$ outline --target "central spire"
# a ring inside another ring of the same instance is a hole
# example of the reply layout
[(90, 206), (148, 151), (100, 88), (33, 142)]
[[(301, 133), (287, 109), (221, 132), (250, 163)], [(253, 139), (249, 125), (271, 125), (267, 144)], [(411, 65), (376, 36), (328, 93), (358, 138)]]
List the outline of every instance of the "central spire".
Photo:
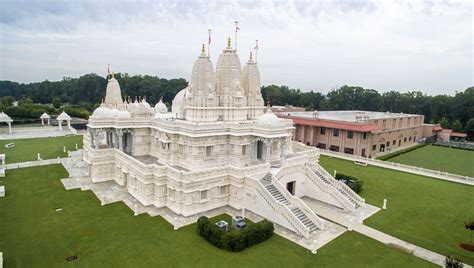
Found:
[(230, 49), (231, 47), (231, 41), (230, 37), (228, 37), (227, 44), (227, 48)]

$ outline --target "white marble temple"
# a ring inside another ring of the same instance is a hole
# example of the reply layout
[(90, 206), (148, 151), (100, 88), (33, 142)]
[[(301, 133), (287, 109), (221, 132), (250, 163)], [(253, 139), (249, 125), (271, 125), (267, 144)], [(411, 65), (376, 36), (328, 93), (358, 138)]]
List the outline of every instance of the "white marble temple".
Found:
[[(99, 187), (94, 191), (103, 204), (119, 200), (129, 203), (133, 207), (169, 211), (185, 219), (190, 219), (217, 209), (229, 207), (237, 211), (245, 210), (272, 221), (296, 235), (308, 239), (332, 224), (320, 218), (300, 197), (307, 196), (354, 214), (357, 208), (364, 206), (364, 200), (345, 185), (337, 181), (318, 165), (319, 153), (317, 149), (290, 140), (294, 129), (292, 120), (277, 118), (269, 108), (265, 114), (263, 100), (260, 90), (260, 76), (257, 64), (251, 57), (242, 69), (237, 51), (231, 48), (230, 41), (219, 57), (215, 70), (209, 56), (203, 51), (195, 61), (189, 86), (180, 91), (172, 101), (171, 112), (161, 100), (153, 107), (144, 99), (122, 100), (119, 82), (112, 75), (107, 85), (105, 101), (93, 113), (89, 120), (87, 132), (84, 136), (84, 160), (87, 164), (91, 182)], [(81, 185), (81, 180), (64, 182), (71, 188)]]

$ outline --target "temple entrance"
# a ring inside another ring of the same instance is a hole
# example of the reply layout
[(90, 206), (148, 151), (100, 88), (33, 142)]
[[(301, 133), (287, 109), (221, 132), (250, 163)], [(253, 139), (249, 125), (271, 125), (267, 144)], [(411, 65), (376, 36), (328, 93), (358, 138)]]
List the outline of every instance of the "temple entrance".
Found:
[(257, 159), (262, 160), (263, 160), (263, 153), (264, 145), (262, 141), (257, 141)]
[(293, 195), (294, 195), (295, 189), (295, 181), (291, 181), (293, 182), (288, 182), (286, 185), (287, 190)]
[(381, 144), (380, 147), (380, 152), (384, 152), (385, 150), (385, 144)]

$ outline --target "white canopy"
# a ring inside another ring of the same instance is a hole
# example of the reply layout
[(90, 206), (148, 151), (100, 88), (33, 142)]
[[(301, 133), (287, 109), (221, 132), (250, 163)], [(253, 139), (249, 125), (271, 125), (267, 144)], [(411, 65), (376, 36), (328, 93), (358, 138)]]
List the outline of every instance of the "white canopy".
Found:
[(47, 113), (43, 113), (40, 117), (40, 119), (50, 119), (50, 117)]
[(57, 120), (61, 120), (70, 121), (71, 119), (71, 118), (68, 114), (63, 111), (57, 118)]
[(0, 111), (0, 122), (4, 122), (9, 123), (13, 121), (9, 116), (2, 111), (1, 113)]

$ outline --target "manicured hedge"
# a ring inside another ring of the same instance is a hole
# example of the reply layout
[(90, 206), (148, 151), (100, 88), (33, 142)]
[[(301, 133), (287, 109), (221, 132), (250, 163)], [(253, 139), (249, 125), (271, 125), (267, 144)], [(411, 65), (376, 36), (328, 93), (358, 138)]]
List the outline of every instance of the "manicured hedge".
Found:
[(358, 178), (340, 173), (337, 173), (336, 175), (336, 179), (339, 180), (344, 180), (348, 182), (346, 183), (354, 192), (359, 193), (363, 190), (362, 189), (364, 182), (359, 180), (358, 179)]
[(409, 148), (397, 151), (393, 153), (388, 154), (378, 157), (379, 160), (381, 160), (385, 161), (392, 158), (408, 152), (421, 148), (428, 145), (429, 144), (420, 144)]
[(273, 223), (266, 220), (253, 224), (249, 225), (241, 231), (233, 230), (226, 232), (221, 229), (214, 224), (206, 217), (202, 216), (197, 220), (198, 232), (202, 237), (215, 246), (228, 251), (236, 252), (244, 250), (246, 248), (262, 242), (270, 238), (273, 234), (274, 228)]

